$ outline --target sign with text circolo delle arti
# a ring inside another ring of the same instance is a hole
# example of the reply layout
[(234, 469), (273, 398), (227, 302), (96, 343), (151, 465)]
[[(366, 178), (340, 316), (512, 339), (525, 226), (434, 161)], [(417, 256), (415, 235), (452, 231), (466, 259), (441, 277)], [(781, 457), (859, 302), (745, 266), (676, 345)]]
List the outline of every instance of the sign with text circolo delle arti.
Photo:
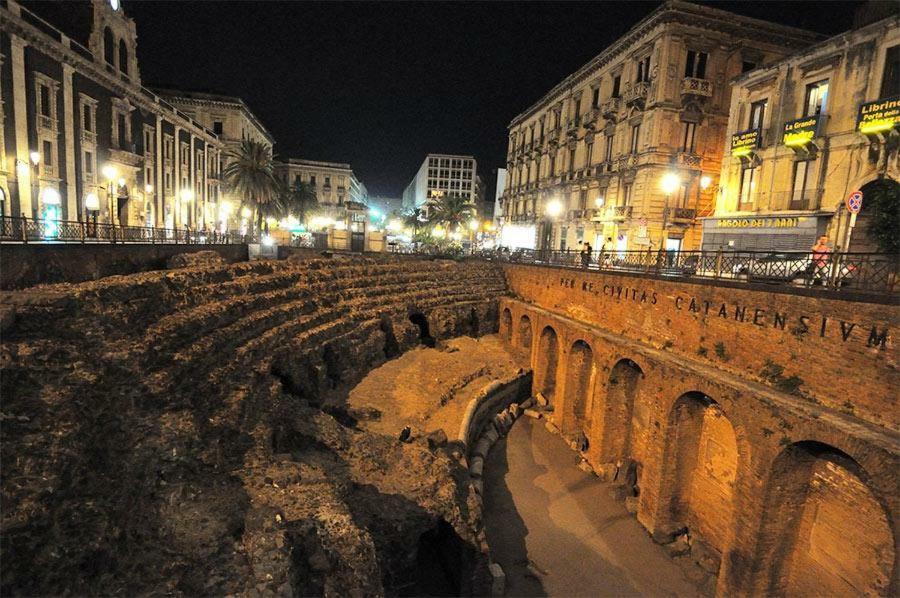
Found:
[(819, 115), (812, 115), (789, 121), (784, 123), (783, 132), (783, 144), (790, 147), (803, 147), (810, 143), (817, 134), (819, 122)]
[(872, 134), (888, 131), (900, 125), (900, 96), (882, 99), (872, 102), (861, 104), (859, 110), (857, 120), (857, 130), (864, 134)]
[(752, 129), (733, 134), (731, 140), (731, 155), (737, 157), (742, 157), (749, 156), (755, 149), (759, 147), (760, 137), (760, 129)]

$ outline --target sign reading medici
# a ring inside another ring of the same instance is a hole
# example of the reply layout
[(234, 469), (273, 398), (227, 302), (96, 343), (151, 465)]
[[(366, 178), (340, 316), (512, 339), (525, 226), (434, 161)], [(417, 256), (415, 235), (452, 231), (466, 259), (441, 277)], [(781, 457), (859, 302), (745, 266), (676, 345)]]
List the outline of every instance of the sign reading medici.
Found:
[(860, 105), (857, 121), (857, 128), (860, 133), (869, 134), (888, 131), (900, 125), (900, 96), (893, 97), (866, 103)]

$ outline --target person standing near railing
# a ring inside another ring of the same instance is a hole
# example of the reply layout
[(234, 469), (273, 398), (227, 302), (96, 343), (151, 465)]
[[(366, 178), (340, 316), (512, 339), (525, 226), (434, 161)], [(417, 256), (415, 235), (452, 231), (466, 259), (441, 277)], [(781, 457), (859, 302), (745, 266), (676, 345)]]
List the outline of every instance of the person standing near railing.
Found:
[(828, 269), (832, 251), (831, 247), (828, 243), (828, 237), (823, 235), (819, 237), (816, 243), (811, 248), (812, 256), (813, 280), (818, 280), (827, 281), (828, 277)]
[(584, 241), (582, 247), (580, 254), (581, 262), (581, 267), (586, 270), (589, 266), (592, 250), (591, 246), (588, 241)]

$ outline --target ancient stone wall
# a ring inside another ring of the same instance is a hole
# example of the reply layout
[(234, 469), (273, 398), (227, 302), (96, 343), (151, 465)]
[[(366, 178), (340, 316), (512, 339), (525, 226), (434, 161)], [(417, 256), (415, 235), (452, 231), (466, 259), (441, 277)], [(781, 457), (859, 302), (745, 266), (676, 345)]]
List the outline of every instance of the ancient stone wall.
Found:
[(281, 262), (250, 262), (117, 276), (83, 284), (46, 286), (3, 294), (3, 341), (0, 347), (3, 434), (2, 593), (7, 594), (259, 594), (332, 595), (473, 591), (483, 564), (471, 524), (474, 497), (463, 482), (465, 470), (442, 451), (430, 451), (425, 441), (406, 444), (361, 430), (355, 422), (378, 413), (349, 411), (342, 401), (347, 389), (374, 367), (410, 347), (459, 334), (481, 335), (497, 329), (497, 299), (508, 291), (502, 271), (492, 264), (335, 257)]
[[(506, 269), (515, 298), (501, 300), (500, 333), (513, 345), (529, 344), (537, 389), (547, 388), (546, 379), (557, 380), (547, 398), (553, 406), (552, 421), (572, 440), (583, 432), (589, 441), (586, 457), (598, 473), (620, 485), (625, 496), (636, 495), (637, 518), (661, 542), (687, 531), (692, 558), (717, 579), (719, 594), (886, 595), (898, 592), (897, 542), (900, 513), (900, 437), (890, 425), (897, 421), (895, 351), (890, 330), (898, 308), (728, 289), (729, 303), (793, 314), (811, 314), (816, 307), (828, 318), (854, 322), (870, 321), (889, 330), (884, 345), (857, 347), (839, 337), (836, 346), (817, 334), (765, 340), (771, 333), (750, 322), (685, 311), (691, 300), (725, 301), (725, 290), (671, 282), (513, 266)], [(808, 353), (784, 360), (795, 368), (765, 377), (756, 368), (803, 347), (832, 351), (820, 359), (830, 365), (844, 358), (864, 371), (853, 375), (869, 396), (850, 391), (853, 387)], [(783, 380), (807, 372), (799, 389)], [(726, 359), (714, 352), (720, 342)], [(696, 350), (709, 345), (709, 354)]]

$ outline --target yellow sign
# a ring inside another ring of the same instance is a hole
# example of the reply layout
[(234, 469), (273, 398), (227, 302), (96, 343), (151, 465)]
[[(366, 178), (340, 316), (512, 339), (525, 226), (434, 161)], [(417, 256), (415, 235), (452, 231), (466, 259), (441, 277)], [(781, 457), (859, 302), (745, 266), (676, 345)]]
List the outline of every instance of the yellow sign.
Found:
[(759, 145), (760, 137), (760, 129), (753, 129), (733, 134), (731, 140), (731, 155), (737, 157), (749, 156)]
[(801, 147), (807, 145), (816, 136), (819, 122), (819, 115), (813, 115), (786, 122), (783, 129), (783, 143), (788, 146), (793, 147)]
[(860, 106), (857, 121), (858, 131), (864, 134), (870, 134), (888, 131), (896, 127), (900, 124), (900, 95), (895, 97), (883, 99), (873, 102), (865, 103)]
[(745, 218), (719, 219), (717, 223), (718, 227), (723, 228), (762, 228), (766, 227), (777, 228), (795, 228), (799, 226), (800, 222), (800, 218), (796, 217), (781, 217), (777, 218)]

